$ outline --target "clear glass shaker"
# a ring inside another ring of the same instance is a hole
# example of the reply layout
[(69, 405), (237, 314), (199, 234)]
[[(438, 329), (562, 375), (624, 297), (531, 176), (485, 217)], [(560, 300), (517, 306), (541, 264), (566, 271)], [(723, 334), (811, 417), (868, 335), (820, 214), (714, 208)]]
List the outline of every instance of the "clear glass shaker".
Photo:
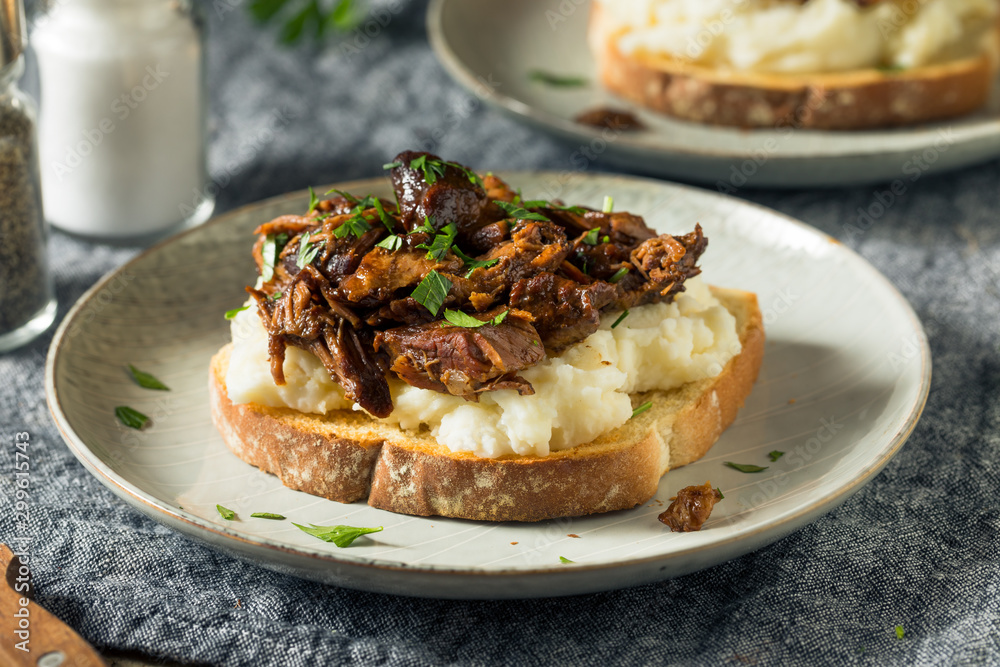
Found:
[(32, 101), (17, 86), (24, 69), (23, 52), (25, 41), (23, 0), (1, 0), (0, 5), (0, 352), (11, 350), (28, 342), (44, 332), (54, 320), (57, 308), (46, 258), (47, 229), (43, 213), (36, 142), (36, 111)]
[(206, 164), (206, 99), (204, 77), (205, 32), (202, 16), (191, 0), (71, 0), (51, 3), (49, 11), (35, 21), (31, 39), (38, 65), (41, 109), (39, 136), (45, 210), (49, 223), (72, 234), (99, 241), (145, 242), (205, 221), (214, 209), (215, 186), (208, 179)]

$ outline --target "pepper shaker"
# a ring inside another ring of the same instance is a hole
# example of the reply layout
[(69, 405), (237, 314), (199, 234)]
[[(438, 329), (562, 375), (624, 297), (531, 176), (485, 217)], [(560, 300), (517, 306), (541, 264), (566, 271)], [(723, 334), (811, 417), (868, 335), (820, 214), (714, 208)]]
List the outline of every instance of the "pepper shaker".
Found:
[(17, 86), (24, 69), (23, 52), (26, 39), (24, 25), (24, 10), (22, 0), (0, 0), (0, 353), (21, 346), (44, 332), (53, 323), (57, 308), (46, 258), (47, 229), (43, 214), (36, 140), (36, 111), (33, 103)]
[(213, 211), (216, 188), (207, 178), (205, 129), (206, 103), (204, 76), (205, 33), (199, 8), (190, 0), (76, 0), (56, 3), (36, 22), (31, 38), (39, 69), (41, 109), (39, 134), (44, 203), (48, 221), (59, 229), (88, 239), (110, 242), (144, 242), (205, 221)]

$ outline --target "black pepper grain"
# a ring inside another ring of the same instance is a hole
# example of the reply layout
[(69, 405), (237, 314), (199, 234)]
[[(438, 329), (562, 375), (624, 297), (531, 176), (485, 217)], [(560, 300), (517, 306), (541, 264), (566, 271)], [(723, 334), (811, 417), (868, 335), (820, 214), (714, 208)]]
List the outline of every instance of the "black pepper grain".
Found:
[(48, 304), (50, 289), (45, 262), (45, 225), (43, 220), (34, 139), (34, 121), (21, 107), (17, 98), (0, 94), (0, 335), (16, 330), (30, 320)]

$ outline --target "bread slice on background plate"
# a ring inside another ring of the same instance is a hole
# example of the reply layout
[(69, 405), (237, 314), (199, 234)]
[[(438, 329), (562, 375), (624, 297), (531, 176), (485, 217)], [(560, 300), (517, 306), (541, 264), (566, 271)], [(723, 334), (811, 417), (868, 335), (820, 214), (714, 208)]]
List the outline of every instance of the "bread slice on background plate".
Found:
[(210, 377), (211, 410), (214, 421), (229, 448), (244, 461), (278, 476), (286, 487), (345, 503), (367, 498), (370, 506), (404, 514), (496, 521), (535, 521), (633, 508), (655, 495), (660, 477), (670, 469), (700, 459), (735, 418), (758, 375), (764, 352), (764, 329), (755, 294), (713, 287), (712, 292), (735, 317), (742, 349), (716, 377), (693, 382), (668, 392), (654, 391), (632, 396), (634, 408), (650, 400), (653, 407), (594, 441), (542, 457), (513, 455), (493, 459), (451, 450), (437, 443), (428, 430), (410, 433), (356, 411), (336, 411), (321, 415), (251, 404), (232, 404), (225, 385), (231, 346), (223, 347), (212, 359)]
[(705, 67), (658, 54), (624, 55), (616, 46), (621, 33), (599, 2), (592, 5), (588, 37), (602, 83), (611, 91), (643, 107), (686, 120), (710, 124), (743, 127), (791, 127), (822, 130), (855, 130), (916, 124), (963, 115), (981, 108), (988, 100), (997, 75), (1000, 46), (1000, 25), (996, 26), (979, 53), (946, 62), (891, 72), (874, 68), (845, 72), (810, 74), (778, 74)]

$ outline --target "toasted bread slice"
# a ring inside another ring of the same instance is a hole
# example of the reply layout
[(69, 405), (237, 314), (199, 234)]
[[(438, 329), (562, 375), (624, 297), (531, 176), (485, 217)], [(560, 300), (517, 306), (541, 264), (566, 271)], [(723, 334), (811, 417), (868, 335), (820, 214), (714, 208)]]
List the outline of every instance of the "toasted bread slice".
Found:
[(277, 475), (287, 487), (342, 502), (365, 499), (374, 507), (412, 515), (436, 515), (489, 521), (533, 521), (631, 508), (654, 496), (661, 476), (669, 469), (701, 458), (735, 418), (756, 379), (763, 358), (764, 334), (761, 315), (755, 294), (712, 287), (713, 293), (736, 318), (742, 349), (716, 377), (695, 382), (667, 392), (655, 391), (632, 396), (634, 407), (651, 400), (653, 407), (594, 441), (545, 456), (509, 456), (493, 459), (452, 451), (436, 442), (428, 431), (408, 432), (355, 411), (338, 411), (320, 415), (252, 404), (232, 404), (224, 386), (231, 346), (225, 347), (212, 358), (210, 377), (212, 418), (230, 449), (244, 461)]
[(789, 127), (828, 130), (852, 130), (913, 124), (963, 115), (982, 107), (988, 100), (997, 73), (997, 54), (1000, 50), (1000, 25), (994, 30), (983, 52), (962, 59), (894, 72), (870, 69), (839, 73), (811, 74), (775, 74), (713, 69), (658, 55), (625, 56), (616, 46), (620, 34), (613, 26), (599, 3), (593, 3), (589, 26), (589, 42), (597, 63), (600, 79), (608, 89), (638, 104), (681, 119), (710, 124), (744, 127)]

